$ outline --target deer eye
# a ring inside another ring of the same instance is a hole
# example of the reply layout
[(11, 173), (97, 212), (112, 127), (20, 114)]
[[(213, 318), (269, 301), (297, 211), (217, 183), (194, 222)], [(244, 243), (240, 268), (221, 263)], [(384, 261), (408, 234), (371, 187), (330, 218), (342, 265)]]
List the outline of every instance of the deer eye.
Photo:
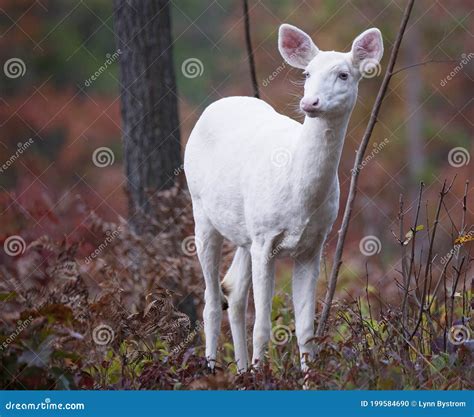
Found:
[(348, 73), (344, 72), (340, 72), (342, 73), (339, 73), (338, 77), (342, 80), (347, 80), (348, 78)]
[(303, 74), (306, 79), (310, 78), (310, 76), (309, 72), (305, 71), (304, 73), (303, 71)]

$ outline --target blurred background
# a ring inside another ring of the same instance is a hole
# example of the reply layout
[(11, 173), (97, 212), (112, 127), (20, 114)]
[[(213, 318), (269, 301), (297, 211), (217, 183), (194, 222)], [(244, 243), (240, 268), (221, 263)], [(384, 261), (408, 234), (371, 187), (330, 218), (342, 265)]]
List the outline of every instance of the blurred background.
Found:
[[(63, 0), (0, 0), (1, 41), (0, 152), (3, 167), (0, 177), (0, 241), (13, 234), (20, 234), (28, 241), (46, 234), (58, 239), (65, 236), (73, 240), (81, 230), (83, 217), (70, 202), (78, 198), (105, 219), (116, 222), (120, 216), (127, 217), (127, 195), (123, 164), (117, 47), (114, 38), (114, 20), (111, 2), (100, 0), (75, 1)], [(398, 244), (392, 233), (399, 234), (397, 220), (400, 193), (404, 195), (408, 219), (413, 213), (420, 181), (426, 183), (422, 214), (433, 220), (436, 199), (444, 181), (456, 178), (441, 219), (442, 251), (448, 252), (459, 232), (465, 181), (472, 177), (472, 81), (474, 76), (472, 34), (472, 3), (467, 0), (436, 1), (421, 0), (416, 2), (403, 43), (396, 68), (435, 60), (397, 73), (392, 80), (361, 171), (357, 200), (349, 233), (341, 284), (346, 289), (358, 284), (352, 278), (362, 272), (369, 257), (361, 255), (360, 242), (366, 236), (376, 237), (377, 250), (371, 256), (371, 267), (378, 271), (374, 285), (391, 286), (386, 274), (393, 272), (399, 257)], [(277, 27), (284, 22), (294, 24), (310, 34), (320, 49), (348, 51), (354, 38), (365, 29), (375, 26), (383, 32), (385, 51), (381, 74), (361, 81), (358, 101), (351, 120), (339, 172), (342, 191), (341, 216), (356, 149), (363, 134), (399, 24), (405, 3), (401, 0), (340, 0), (277, 1), (250, 1), (251, 30), (260, 96), (283, 114), (302, 120), (296, 109), (301, 92), (302, 73), (285, 65), (277, 49)], [(245, 45), (242, 4), (233, 0), (203, 1), (180, 0), (171, 2), (171, 21), (182, 149), (195, 122), (205, 107), (222, 96), (253, 94)], [(103, 167), (95, 166), (92, 156), (99, 147), (106, 147), (113, 152), (113, 159)], [(327, 243), (326, 253), (332, 257), (340, 222), (339, 218)], [(19, 74), (7, 74), (7, 62), (13, 58), (20, 60)], [(189, 73), (186, 67), (190, 59), (198, 66), (197, 72)], [(468, 210), (467, 224), (472, 224), (472, 211)]]
[[(191, 206), (182, 169), (182, 154), (190, 132), (205, 107), (221, 97), (254, 94), (245, 39), (243, 0), (207, 0), (0, 0), (0, 388), (86, 389), (299, 389), (303, 387), (322, 389), (472, 389), (473, 371), (472, 310), (473, 189), (473, 85), (472, 0), (416, 0), (402, 44), (398, 60), (360, 171), (359, 184), (327, 334), (318, 341), (319, 354), (310, 376), (301, 379), (291, 303), (291, 263), (284, 259), (277, 263), (277, 284), (272, 313), (271, 365), (260, 374), (236, 375), (228, 320), (224, 320), (218, 352), (223, 371), (207, 376), (202, 334), (203, 280), (196, 254)], [(261, 97), (282, 113), (302, 122), (298, 109), (303, 79), (301, 71), (286, 66), (277, 49), (278, 26), (285, 21), (308, 32), (321, 50), (349, 51), (354, 38), (369, 27), (379, 27), (383, 34), (385, 53), (381, 66), (360, 82), (358, 101), (351, 119), (339, 169), (341, 203), (338, 218), (324, 248), (316, 318), (319, 319), (357, 149), (370, 116), (407, 0), (248, 0), (257, 82)], [(224, 245), (224, 267), (231, 262), (233, 247)], [(452, 188), (439, 202), (443, 183)], [(425, 184), (421, 200), (417, 201), (421, 181)], [(399, 224), (400, 200), (403, 204), (403, 221)], [(249, 308), (248, 334), (254, 309)]]

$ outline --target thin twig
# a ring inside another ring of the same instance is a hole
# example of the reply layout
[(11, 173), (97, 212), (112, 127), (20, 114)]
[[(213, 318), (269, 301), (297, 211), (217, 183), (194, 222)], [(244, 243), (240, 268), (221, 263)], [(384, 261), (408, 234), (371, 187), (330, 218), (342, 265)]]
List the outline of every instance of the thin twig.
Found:
[(445, 180), (441, 191), (436, 214), (434, 220), (432, 233), (430, 239), (429, 247), (425, 267), (424, 279), (423, 286), (423, 291), (421, 297), (421, 305), (417, 321), (415, 327), (411, 333), (410, 340), (414, 337), (421, 323), (424, 311), (425, 301), (427, 295), (428, 287), (428, 275), (433, 261), (432, 257), (435, 237), (440, 216), (442, 204), (444, 199), (446, 195), (450, 190), (453, 184), (453, 181), (447, 189), (446, 186), (446, 180)]
[[(469, 182), (470, 181), (466, 180), (463, 198), (463, 211), (461, 229), (461, 233), (464, 234), (466, 233), (466, 225), (467, 203), (467, 198), (469, 187)], [(467, 271), (469, 267), (469, 256), (466, 269), (466, 273), (464, 276), (463, 284), (462, 311), (462, 319), (464, 325), (464, 316), (468, 317), (467, 316), (467, 312), (466, 307), (467, 303), (466, 296), (467, 292), (466, 291), (466, 285)], [(458, 261), (458, 268), (459, 266), (459, 259)]]
[(336, 287), (339, 271), (342, 264), (342, 255), (348, 228), (350, 221), (357, 189), (357, 184), (360, 171), (358, 168), (362, 162), (365, 152), (375, 126), (379, 112), (389, 84), (402, 40), (415, 0), (409, 0), (405, 9), (398, 33), (391, 53), (388, 65), (373, 108), (371, 114), (367, 127), (361, 142), (354, 162), (354, 167), (352, 174), (349, 193), (344, 213), (342, 225), (339, 234), (333, 266), (323, 309), (316, 333), (317, 336), (322, 336), (325, 330), (329, 314)]
[(415, 252), (416, 236), (417, 232), (418, 222), (421, 206), (422, 197), (424, 188), (424, 182), (420, 182), (420, 187), (417, 205), (416, 213), (413, 227), (412, 228), (412, 233), (413, 233), (411, 245), (411, 250), (410, 265), (408, 275), (410, 278), (413, 271), (413, 270), (415, 259)]
[(404, 195), (400, 194), (399, 199), (399, 236), (398, 240), (400, 244), (402, 255), (401, 262), (403, 283), (402, 288), (403, 292), (402, 311), (402, 328), (405, 335), (407, 331), (408, 313), (408, 307), (407, 303), (409, 291), (409, 283), (410, 277), (408, 274), (408, 269), (406, 261), (406, 250), (404, 242), (404, 217), (403, 200), (403, 196)]
[(371, 306), (369, 292), (369, 279), (368, 264), (366, 261), (366, 295), (368, 307), (368, 309), (370, 321), (371, 327), (373, 323), (373, 319)]
[(451, 298), (451, 309), (450, 322), (451, 326), (453, 325), (454, 317), (454, 308), (456, 293), (457, 288), (460, 277), (462, 272), (462, 268), (465, 260), (465, 258), (463, 257), (459, 268), (452, 267), (456, 271), (456, 275), (453, 286), (452, 285)]
[(432, 297), (427, 307), (426, 308), (427, 311), (430, 311), (433, 304), (436, 298), (436, 295), (439, 289), (441, 282), (444, 282), (446, 275), (447, 269), (453, 257), (454, 253), (455, 252), (451, 252), (448, 259), (444, 265), (442, 272), (439, 279), (435, 286), (434, 290), (432, 294)]
[(244, 17), (245, 31), (245, 39), (250, 68), (252, 83), (255, 97), (258, 98), (260, 97), (259, 93), (259, 89), (256, 74), (256, 69), (253, 50), (252, 46), (250, 30), (250, 21), (248, 4), (248, 0), (243, 0)]
[(392, 73), (392, 76), (397, 74), (403, 71), (416, 67), (428, 64), (429, 63), (451, 63), (458, 62), (455, 60), (436, 60), (430, 59), (432, 60), (429, 60), (418, 63), (403, 67), (399, 69), (398, 69)]
[[(424, 183), (421, 181), (418, 199), (416, 212), (413, 226), (411, 230), (412, 232), (411, 246), (410, 259), (410, 263), (407, 275), (407, 279), (405, 296), (403, 300), (403, 305), (402, 310), (406, 319), (404, 323), (406, 325), (405, 330), (408, 331), (408, 297), (409, 291), (411, 284), (411, 278), (413, 270), (415, 266), (415, 253), (416, 237), (418, 225), (418, 221), (421, 207), (422, 195), (423, 195)], [(415, 269), (415, 281), (418, 282), (416, 273)], [(408, 337), (408, 333), (404, 335)]]

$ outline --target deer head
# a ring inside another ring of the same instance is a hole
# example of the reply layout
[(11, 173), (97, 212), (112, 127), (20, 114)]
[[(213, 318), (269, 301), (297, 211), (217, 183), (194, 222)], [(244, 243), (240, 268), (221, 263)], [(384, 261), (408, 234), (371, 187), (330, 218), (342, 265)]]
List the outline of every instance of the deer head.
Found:
[(309, 118), (320, 117), (336, 117), (351, 112), (357, 98), (358, 84), (363, 75), (378, 67), (383, 54), (383, 44), (381, 32), (375, 28), (368, 29), (354, 39), (350, 52), (322, 51), (317, 47), (305, 32), (289, 24), (282, 24), (279, 30), (279, 51), (286, 62), (295, 68), (304, 69), (303, 73), (306, 79), (304, 85), (304, 95), (300, 102), (300, 108)]

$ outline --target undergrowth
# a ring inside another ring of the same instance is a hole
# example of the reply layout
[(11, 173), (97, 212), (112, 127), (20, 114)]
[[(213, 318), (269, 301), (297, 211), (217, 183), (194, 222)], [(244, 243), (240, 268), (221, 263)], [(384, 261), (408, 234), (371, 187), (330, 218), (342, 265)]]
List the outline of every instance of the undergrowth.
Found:
[[(367, 275), (366, 297), (340, 299), (334, 304), (326, 335), (315, 340), (317, 355), (306, 376), (301, 373), (289, 295), (275, 296), (272, 316), (274, 325), (267, 361), (259, 367), (242, 374), (236, 372), (228, 323), (224, 323), (216, 372), (211, 374), (207, 371), (204, 354), (201, 318), (203, 294), (201, 273), (194, 251), (192, 214), (188, 194), (176, 188), (159, 194), (155, 203), (157, 215), (145, 219), (148, 233), (138, 236), (130, 230), (124, 219), (108, 223), (75, 199), (61, 214), (52, 210), (48, 213), (59, 225), (74, 212), (81, 227), (74, 234), (61, 238), (56, 231), (40, 236), (29, 236), (27, 217), (18, 212), (11, 215), (17, 219), (23, 217), (21, 230), (1, 237), (5, 251), (1, 253), (0, 280), (0, 389), (303, 389), (474, 389), (473, 344), (469, 322), (472, 312), (472, 291), (469, 273), (471, 260), (466, 243), (454, 244), (440, 267), (436, 267), (436, 235), (432, 228), (419, 227), (418, 212), (409, 227), (405, 225), (403, 203), (400, 212), (400, 233), (397, 237), (401, 252), (399, 276), (392, 278), (398, 283), (400, 296), (395, 302), (384, 300), (383, 290), (370, 287)], [(233, 249), (227, 245), (224, 250), (224, 264), (228, 265)], [(419, 249), (423, 228), (430, 250)], [(457, 235), (467, 236), (468, 228), (464, 219)]]

